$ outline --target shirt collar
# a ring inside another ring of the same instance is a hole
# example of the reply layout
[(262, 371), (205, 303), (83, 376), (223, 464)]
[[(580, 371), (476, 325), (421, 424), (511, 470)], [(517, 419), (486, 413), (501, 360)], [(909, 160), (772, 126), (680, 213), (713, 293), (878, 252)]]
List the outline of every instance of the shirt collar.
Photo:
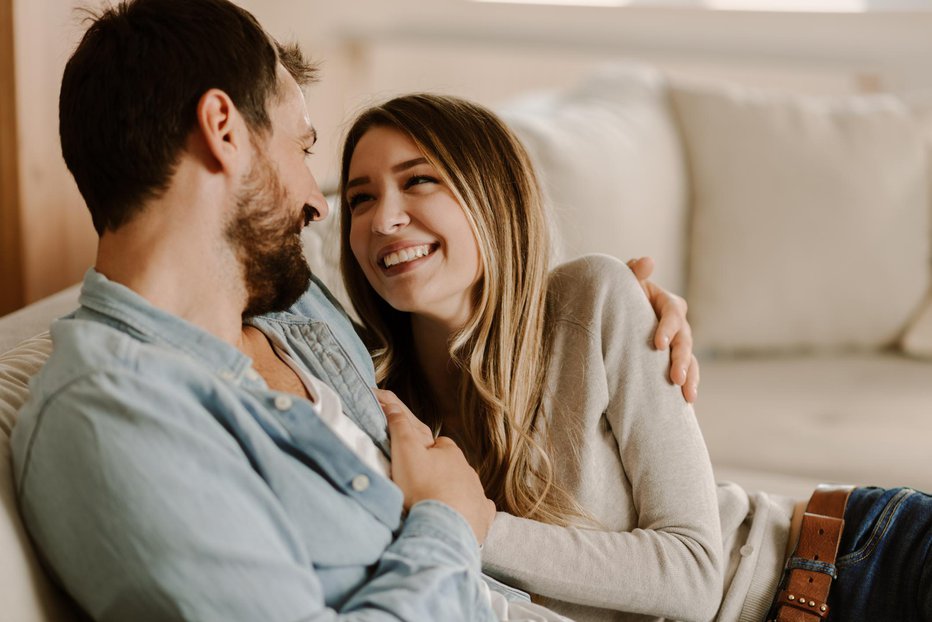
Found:
[(146, 299), (127, 287), (109, 279), (91, 267), (85, 274), (79, 299), (79, 315), (86, 310), (108, 319), (110, 323), (121, 325), (145, 342), (164, 344), (182, 351), (203, 364), (209, 369), (232, 380), (241, 377), (251, 365), (251, 360), (235, 347), (193, 324), (175, 315), (157, 308)]

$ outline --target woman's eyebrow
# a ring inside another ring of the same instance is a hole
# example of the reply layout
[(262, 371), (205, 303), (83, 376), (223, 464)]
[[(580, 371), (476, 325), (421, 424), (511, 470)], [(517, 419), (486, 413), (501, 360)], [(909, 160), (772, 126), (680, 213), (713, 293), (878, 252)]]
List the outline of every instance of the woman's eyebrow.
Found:
[(371, 181), (369, 177), (365, 176), (361, 177), (358, 177), (354, 179), (349, 181), (346, 185), (346, 191), (356, 186), (361, 185), (367, 184)]
[(420, 164), (426, 164), (427, 162), (426, 158), (422, 157), (418, 157), (410, 160), (405, 161), (391, 167), (391, 170), (396, 173), (402, 171)]

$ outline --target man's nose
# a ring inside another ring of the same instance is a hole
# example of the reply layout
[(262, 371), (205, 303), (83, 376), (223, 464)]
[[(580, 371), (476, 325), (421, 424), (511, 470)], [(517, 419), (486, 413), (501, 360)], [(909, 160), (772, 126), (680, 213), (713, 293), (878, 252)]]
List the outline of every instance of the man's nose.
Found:
[(329, 205), (325, 197), (321, 191), (315, 176), (311, 172), (312, 187), (307, 199), (307, 204), (311, 206), (317, 213), (313, 220), (322, 220), (326, 218), (330, 211)]

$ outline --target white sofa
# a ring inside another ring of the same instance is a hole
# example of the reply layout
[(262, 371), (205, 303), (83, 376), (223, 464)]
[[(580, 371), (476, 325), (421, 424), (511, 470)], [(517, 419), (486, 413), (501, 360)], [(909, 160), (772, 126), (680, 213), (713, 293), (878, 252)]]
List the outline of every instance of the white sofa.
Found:
[[(657, 281), (688, 296), (703, 376), (697, 410), (719, 478), (735, 480), (747, 486), (803, 496), (820, 480), (912, 486), (932, 491), (932, 303), (930, 284), (930, 177), (927, 150), (929, 106), (888, 96), (811, 98), (728, 87), (673, 84), (648, 67), (624, 66), (605, 69), (573, 90), (533, 94), (501, 110), (529, 148), (553, 210), (558, 258), (596, 250), (625, 258), (650, 254), (658, 260)], [(22, 622), (75, 619), (72, 609), (38, 566), (17, 515), (9, 466), (8, 437), (17, 406), (26, 396), (25, 380), (42, 364), (51, 344), (41, 337), (9, 350), (76, 305), (75, 287), (0, 320), (0, 412), (0, 609), (0, 618)], [(337, 236), (331, 223), (308, 232), (307, 254), (316, 271), (342, 294), (336, 270)]]

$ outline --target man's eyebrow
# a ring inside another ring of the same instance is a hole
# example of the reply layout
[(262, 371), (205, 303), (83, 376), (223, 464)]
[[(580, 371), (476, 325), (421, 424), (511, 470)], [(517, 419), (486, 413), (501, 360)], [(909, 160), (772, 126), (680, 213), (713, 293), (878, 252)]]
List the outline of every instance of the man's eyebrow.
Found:
[[(422, 157), (412, 159), (402, 162), (391, 167), (391, 171), (397, 173), (421, 164), (425, 164), (428, 163), (426, 158)], [(356, 186), (362, 185), (370, 183), (371, 179), (367, 176), (353, 178), (346, 185), (345, 189), (348, 190)]]

